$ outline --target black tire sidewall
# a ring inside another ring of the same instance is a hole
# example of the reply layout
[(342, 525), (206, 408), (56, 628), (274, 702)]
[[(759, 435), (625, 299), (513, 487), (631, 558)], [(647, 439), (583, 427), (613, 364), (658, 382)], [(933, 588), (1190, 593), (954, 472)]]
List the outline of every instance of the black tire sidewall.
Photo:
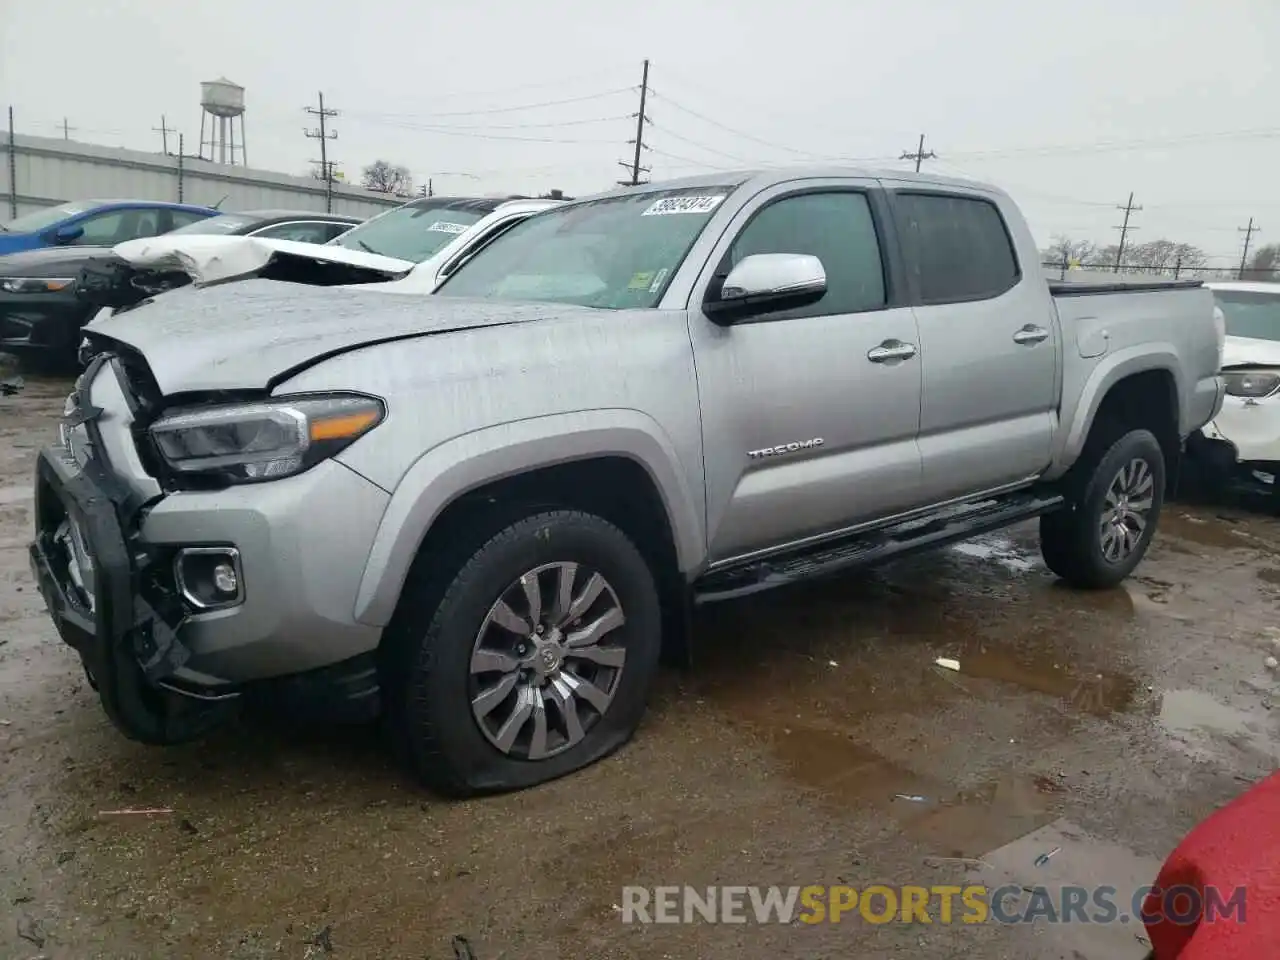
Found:
[[(1088, 566), (1094, 568), (1096, 578), (1103, 581), (1118, 582), (1128, 576), (1144, 557), (1156, 530), (1165, 494), (1166, 470), (1163, 452), (1156, 437), (1148, 430), (1133, 430), (1116, 440), (1101, 458), (1093, 472), (1077, 510), (1076, 522), (1079, 527), (1076, 533), (1081, 539), (1079, 546), (1085, 549)], [(1103, 556), (1100, 527), (1105, 497), (1120, 470), (1133, 459), (1144, 459), (1153, 475), (1152, 507), (1147, 514), (1145, 527), (1134, 550), (1120, 562), (1110, 562)]]
[[(471, 557), (452, 580), (423, 637), (406, 691), (405, 731), (422, 776), (447, 792), (462, 794), (517, 789), (560, 777), (598, 760), (626, 742), (640, 723), (658, 665), (661, 642), (660, 606), (654, 579), (638, 549), (618, 528), (593, 515), (570, 511), (554, 511), (517, 521), (493, 538)], [(627, 660), (612, 703), (579, 744), (544, 761), (526, 761), (504, 755), (485, 738), (472, 715), (469, 690), (470, 660), (477, 632), (493, 604), (521, 575), (545, 563), (573, 561), (600, 573), (616, 592), (627, 620), (610, 638), (627, 646)]]

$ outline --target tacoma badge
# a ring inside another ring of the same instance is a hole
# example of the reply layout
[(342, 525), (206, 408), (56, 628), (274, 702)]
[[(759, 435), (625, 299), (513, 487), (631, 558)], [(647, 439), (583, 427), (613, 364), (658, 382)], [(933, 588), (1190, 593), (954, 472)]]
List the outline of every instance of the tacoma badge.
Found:
[(824, 444), (823, 438), (819, 437), (804, 441), (790, 443), (748, 451), (749, 458), (757, 459), (794, 453), (804, 450), (819, 447)]

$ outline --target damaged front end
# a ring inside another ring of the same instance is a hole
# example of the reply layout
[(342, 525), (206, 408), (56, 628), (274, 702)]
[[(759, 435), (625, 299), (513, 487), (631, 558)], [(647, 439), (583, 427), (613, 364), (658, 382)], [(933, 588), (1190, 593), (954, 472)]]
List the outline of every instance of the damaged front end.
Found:
[(111, 721), (130, 738), (152, 744), (169, 744), (194, 739), (229, 718), (238, 708), (239, 693), (234, 690), (213, 694), (184, 691), (174, 678), (191, 656), (177, 636), (186, 614), (171, 577), (173, 557), (161, 549), (146, 546), (137, 535), (140, 516), (160, 493), (129, 484), (114, 470), (100, 424), (104, 410), (92, 403), (91, 388), (100, 377), (111, 377), (135, 415), (144, 414), (145, 404), (134, 392), (124, 360), (106, 352), (93, 360), (68, 398), (59, 430), (59, 443), (41, 450), (35, 472), (35, 537), (28, 550), (35, 581), (63, 640), (77, 651)]

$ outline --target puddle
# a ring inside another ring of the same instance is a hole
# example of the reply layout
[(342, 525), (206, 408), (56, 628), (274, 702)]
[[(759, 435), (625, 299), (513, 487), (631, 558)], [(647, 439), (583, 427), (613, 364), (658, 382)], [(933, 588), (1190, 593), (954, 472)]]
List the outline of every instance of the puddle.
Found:
[(1050, 809), (1055, 791), (1043, 789), (1039, 779), (1008, 777), (959, 792), (947, 781), (916, 772), (835, 731), (808, 728), (775, 731), (770, 740), (771, 751), (782, 764), (789, 779), (814, 792), (819, 803), (847, 813), (857, 807), (878, 809), (897, 820), (903, 832), (929, 845), (933, 856), (972, 857), (1016, 838), (1054, 819)]
[(984, 537), (967, 541), (952, 545), (951, 550), (964, 556), (976, 559), (995, 563), (1013, 572), (1028, 572), (1037, 568), (1039, 561), (1030, 552), (1010, 539), (1003, 537)]
[(1137, 679), (1119, 673), (1074, 671), (1064, 664), (1045, 658), (1042, 652), (1024, 649), (1016, 651), (971, 642), (957, 657), (960, 663), (959, 675), (1008, 683), (1023, 689), (1044, 694), (1064, 701), (1074, 708), (1093, 715), (1104, 716), (1129, 710), (1133, 706), (1139, 687)]
[(1167, 690), (1162, 695), (1157, 720), (1165, 731), (1190, 754), (1208, 759), (1221, 753), (1212, 748), (1212, 740), (1224, 740), (1242, 749), (1252, 749), (1271, 756), (1277, 755), (1276, 745), (1266, 727), (1267, 713), (1252, 714), (1227, 705), (1200, 691), (1188, 689)]
[(1170, 513), (1160, 516), (1157, 537), (1174, 537), (1203, 546), (1225, 549), (1241, 549), (1251, 546), (1245, 538), (1235, 532), (1233, 526), (1216, 518), (1204, 518), (1178, 513)]

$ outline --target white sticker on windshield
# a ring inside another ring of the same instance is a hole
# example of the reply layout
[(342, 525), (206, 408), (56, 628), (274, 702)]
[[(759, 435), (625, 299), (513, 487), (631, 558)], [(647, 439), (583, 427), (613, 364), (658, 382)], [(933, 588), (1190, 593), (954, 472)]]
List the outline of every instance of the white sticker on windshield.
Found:
[(669, 272), (668, 268), (664, 267), (656, 273), (648, 291), (651, 294), (656, 294), (662, 286), (666, 279)]
[(466, 225), (444, 221), (436, 221), (426, 229), (430, 232), (441, 232), (455, 235), (464, 233), (467, 229)]
[(641, 216), (680, 214), (703, 214), (712, 212), (724, 198), (724, 194), (715, 196), (684, 196), (664, 198), (656, 201), (642, 212)]

